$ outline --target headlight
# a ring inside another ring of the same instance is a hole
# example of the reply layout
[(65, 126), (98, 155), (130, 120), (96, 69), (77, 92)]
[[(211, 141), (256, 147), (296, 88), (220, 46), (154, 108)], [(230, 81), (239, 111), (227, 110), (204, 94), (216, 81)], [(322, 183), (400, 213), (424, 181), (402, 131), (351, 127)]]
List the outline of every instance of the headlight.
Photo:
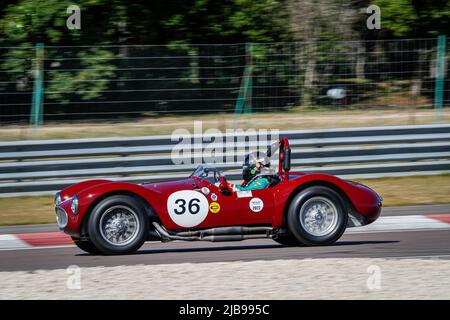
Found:
[(74, 214), (78, 214), (78, 199), (76, 195), (75, 194), (72, 198), (71, 205), (71, 209)]
[(55, 205), (55, 206), (59, 206), (60, 205), (62, 201), (61, 197), (60, 192), (57, 192), (55, 195), (54, 201)]

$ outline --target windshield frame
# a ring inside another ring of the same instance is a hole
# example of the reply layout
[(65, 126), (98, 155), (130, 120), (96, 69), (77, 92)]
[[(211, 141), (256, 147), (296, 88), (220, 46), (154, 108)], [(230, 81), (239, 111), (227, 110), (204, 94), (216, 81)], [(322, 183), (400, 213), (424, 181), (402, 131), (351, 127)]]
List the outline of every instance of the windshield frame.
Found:
[[(224, 177), (223, 171), (216, 167), (212, 165), (201, 164), (193, 171), (189, 177), (194, 177), (208, 182), (212, 184), (215, 184), (219, 182), (219, 177)], [(208, 174), (205, 176), (206, 175), (201, 175), (202, 172)]]

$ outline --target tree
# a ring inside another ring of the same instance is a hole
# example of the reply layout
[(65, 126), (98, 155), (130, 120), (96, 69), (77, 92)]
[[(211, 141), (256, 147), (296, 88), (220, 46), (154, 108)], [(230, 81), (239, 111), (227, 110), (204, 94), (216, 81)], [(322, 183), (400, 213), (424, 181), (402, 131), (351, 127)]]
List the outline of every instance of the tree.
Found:
[[(299, 49), (297, 63), (304, 66), (304, 80), (302, 90), (302, 105), (308, 106), (312, 104), (311, 98), (316, 94), (313, 86), (316, 76), (316, 64), (319, 60), (324, 64), (329, 58), (326, 54), (319, 56), (323, 52), (327, 52), (331, 48), (325, 48), (326, 44), (321, 44), (320, 40), (347, 40), (352, 38), (352, 24), (356, 13), (350, 2), (342, 2), (331, 0), (289, 0), (287, 4), (289, 15), (289, 24), (293, 33), (295, 40), (303, 42), (303, 48)], [(334, 52), (345, 49), (336, 45), (333, 49)], [(334, 54), (333, 58), (335, 63), (338, 56)]]
[[(107, 1), (101, 0), (82, 0), (77, 2), (83, 11), (82, 20), (82, 30), (69, 30), (66, 26), (66, 20), (69, 15), (65, 10), (73, 2), (65, 0), (47, 0), (43, 2), (36, 0), (22, 0), (6, 7), (4, 16), (0, 19), (0, 33), (6, 44), (11, 46), (4, 54), (3, 70), (8, 70), (9, 80), (15, 80), (19, 78), (32, 78), (35, 61), (35, 53), (32, 47), (37, 43), (43, 43), (47, 46), (73, 45), (85, 43), (96, 36), (96, 43), (108, 42), (112, 37), (108, 36), (115, 19), (106, 19), (107, 15), (103, 12), (109, 5)], [(69, 101), (71, 96), (75, 95), (84, 100), (90, 99), (100, 96), (102, 91), (108, 86), (108, 81), (114, 74), (114, 66), (111, 62), (112, 54), (104, 49), (83, 48), (74, 52), (71, 60), (65, 60), (65, 50), (54, 48), (48, 48), (45, 52), (45, 63), (47, 86), (48, 98), (64, 102)], [(92, 80), (89, 84), (80, 82), (79, 79)], [(94, 24), (94, 19), (100, 15), (104, 17)], [(73, 71), (66, 71), (62, 69), (69, 69)], [(103, 81), (94, 81), (101, 78)]]
[(197, 0), (190, 2), (180, 0), (177, 6), (178, 10), (171, 16), (163, 22), (168, 32), (171, 40), (176, 42), (193, 43), (210, 43), (261, 42), (267, 42), (285, 40), (288, 34), (285, 22), (286, 18), (286, 12), (283, 0), (261, 0), (257, 1), (251, 0)]
[(46, 84), (47, 98), (70, 102), (75, 96), (82, 100), (88, 100), (99, 97), (110, 84), (108, 80), (115, 76), (118, 53), (109, 48), (89, 48), (89, 45), (127, 44), (148, 44), (237, 42), (251, 41), (262, 42), (282, 40), (284, 33), (283, 7), (281, 1), (273, 0), (262, 0), (257, 2), (250, 0), (196, 0), (192, 2), (181, 0), (167, 1), (153, 0), (151, 7), (145, 0), (138, 0), (131, 3), (125, 0), (81, 0), (76, 3), (81, 9), (81, 30), (70, 30), (66, 27), (67, 7), (73, 3), (67, 0), (18, 0), (4, 5), (4, 12), (0, 20), (0, 38), (4, 44), (14, 47), (1, 52), (4, 59), (2, 66), (8, 73), (10, 80), (32, 77), (34, 53), (33, 46), (41, 42), (47, 46), (74, 46), (66, 49), (48, 48), (45, 53)]
[(447, 0), (430, 0), (426, 1), (412, 0), (374, 0), (373, 3), (379, 6), (381, 10), (381, 27), (384, 32), (384, 37), (396, 36), (397, 37), (409, 37), (411, 38), (435, 36), (439, 34), (444, 34), (448, 33), (448, 27), (450, 24), (450, 2)]

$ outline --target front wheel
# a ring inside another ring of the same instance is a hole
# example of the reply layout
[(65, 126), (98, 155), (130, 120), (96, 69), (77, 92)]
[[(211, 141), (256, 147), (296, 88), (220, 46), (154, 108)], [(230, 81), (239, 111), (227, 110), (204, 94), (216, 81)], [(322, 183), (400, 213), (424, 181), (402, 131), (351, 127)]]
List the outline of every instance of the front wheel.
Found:
[(330, 245), (339, 239), (345, 231), (347, 225), (348, 217), (344, 200), (334, 190), (324, 187), (310, 187), (297, 194), (290, 205), (288, 213), (288, 227), (292, 234), (302, 243), (309, 246), (320, 245)]
[(142, 204), (136, 199), (130, 196), (124, 195), (116, 195), (105, 199), (95, 206), (89, 219), (88, 231), (90, 239), (95, 247), (103, 254), (111, 255), (116, 254), (128, 254), (137, 251), (142, 245), (146, 239), (148, 231), (148, 221)]

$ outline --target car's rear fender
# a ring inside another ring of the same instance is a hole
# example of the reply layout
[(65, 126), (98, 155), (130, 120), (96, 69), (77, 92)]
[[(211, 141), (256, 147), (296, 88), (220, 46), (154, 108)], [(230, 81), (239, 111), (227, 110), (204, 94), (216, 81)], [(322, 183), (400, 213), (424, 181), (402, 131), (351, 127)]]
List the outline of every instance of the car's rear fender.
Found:
[(328, 187), (340, 195), (345, 204), (349, 217), (349, 227), (364, 225), (373, 222), (378, 218), (380, 209), (378, 206), (379, 201), (379, 197), (373, 190), (361, 185), (355, 185), (349, 182), (330, 175), (322, 174), (306, 174), (293, 179), (288, 182), (289, 188), (285, 191), (289, 193), (286, 197), (282, 207), (280, 211), (284, 214), (280, 216), (276, 216), (273, 225), (275, 227), (279, 227), (285, 224), (284, 218), (291, 202), (296, 195), (306, 189), (313, 186), (319, 186)]

